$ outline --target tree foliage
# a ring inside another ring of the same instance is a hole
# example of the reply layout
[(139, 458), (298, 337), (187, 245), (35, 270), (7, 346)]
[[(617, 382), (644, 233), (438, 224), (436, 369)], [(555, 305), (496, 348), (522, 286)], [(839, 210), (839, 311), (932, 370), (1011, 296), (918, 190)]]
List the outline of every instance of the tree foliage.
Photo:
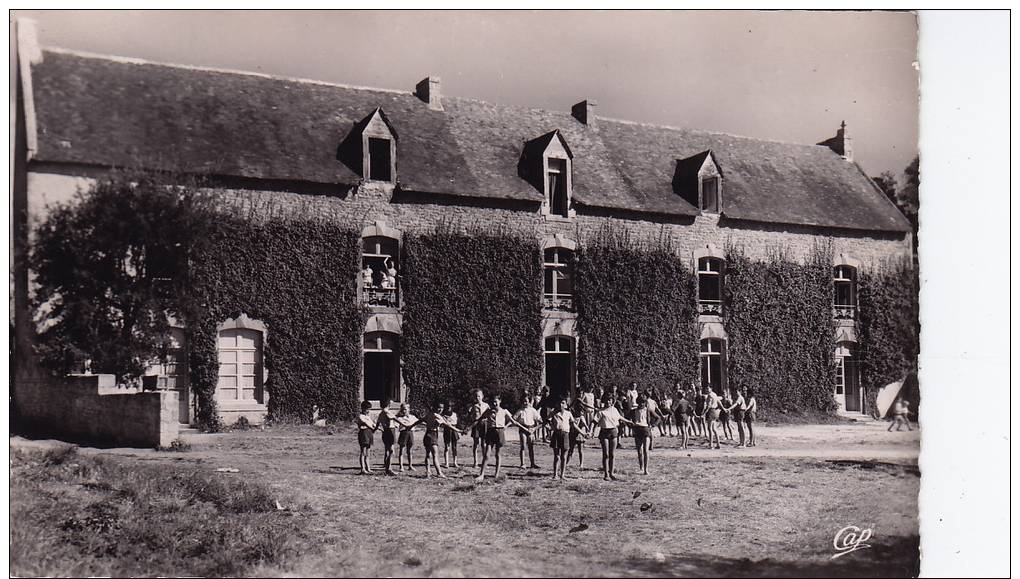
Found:
[(171, 317), (180, 317), (189, 297), (188, 261), (202, 251), (213, 223), (210, 200), (194, 180), (165, 172), (113, 171), (86, 190), (80, 190), (71, 202), (54, 207), (38, 229), (28, 263), (35, 275), (34, 310), (40, 330), (35, 350), (42, 365), (62, 374), (79, 368), (83, 359), (91, 359), (93, 371), (116, 374), (120, 379), (135, 379), (159, 353), (165, 343)]
[(666, 388), (678, 382), (685, 384), (698, 380), (698, 335), (695, 280), (687, 259), (680, 256), (665, 240), (642, 244), (633, 239), (626, 230), (607, 225), (585, 240), (576, 257), (576, 304), (581, 345), (578, 349), (578, 376), (583, 385), (613, 388), (635, 381), (642, 387)]
[(483, 388), (487, 394), (501, 393), (507, 406), (515, 407), (524, 389), (534, 390), (541, 384), (543, 368), (541, 312), (542, 288), (541, 253), (537, 241), (506, 231), (466, 231), (447, 222), (428, 232), (406, 234), (403, 239), (402, 282), (404, 307), (402, 352), (404, 378), (409, 388), (409, 399), (413, 404), (426, 405), (438, 400), (452, 400), (463, 408), (468, 402), (471, 388)]

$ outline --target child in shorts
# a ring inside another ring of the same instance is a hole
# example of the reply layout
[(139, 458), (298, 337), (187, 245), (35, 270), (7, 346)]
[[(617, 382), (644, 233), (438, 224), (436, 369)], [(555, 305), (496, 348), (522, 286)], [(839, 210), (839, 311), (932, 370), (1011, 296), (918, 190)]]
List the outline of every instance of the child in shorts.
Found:
[(560, 400), (558, 405), (559, 409), (549, 417), (548, 421), (551, 426), (551, 445), (554, 454), (553, 471), (553, 478), (564, 479), (564, 474), (569, 435), (573, 430), (579, 430), (576, 419), (568, 409), (568, 403), (565, 398)]
[(412, 450), (414, 442), (414, 429), (419, 420), (410, 412), (408, 403), (401, 403), (398, 414), (394, 420), (399, 424), (400, 428), (398, 439), (398, 470), (403, 472), (403, 458), (406, 453), (408, 468), (412, 472), (416, 470), (412, 464)]
[(753, 425), (756, 421), (757, 402), (755, 397), (753, 388), (746, 388), (746, 409), (744, 415), (744, 420), (748, 433), (748, 441), (747, 446), (754, 447), (756, 444)]
[(571, 429), (568, 437), (569, 445), (565, 463), (569, 463), (576, 448), (579, 459), (579, 470), (583, 470), (583, 448), (585, 439), (590, 435), (590, 424), (585, 415), (585, 405), (579, 400), (575, 405), (575, 420), (577, 425), (577, 429)]
[(520, 468), (525, 469), (525, 449), (530, 459), (530, 468), (535, 469), (539, 468), (535, 461), (534, 450), (534, 430), (538, 428), (541, 423), (541, 416), (538, 410), (534, 408), (532, 399), (526, 398), (524, 401), (524, 407), (519, 410), (514, 416), (514, 420), (524, 428), (519, 428), (520, 452)]
[(453, 466), (458, 469), (457, 457), (458, 443), (461, 431), (450, 426), (457, 426), (458, 418), (456, 412), (454, 412), (452, 403), (448, 401), (443, 404), (442, 415), (449, 426), (443, 426), (444, 458), (444, 468), (450, 468), (450, 457), (452, 453)]
[(615, 405), (615, 400), (611, 397), (607, 397), (602, 400), (602, 408), (596, 413), (595, 422), (599, 430), (598, 436), (602, 452), (602, 459), (604, 480), (616, 480), (615, 473), (615, 451), (620, 425), (626, 421)]
[(501, 407), (501, 395), (492, 396), (492, 406), (475, 421), (478, 422), (487, 422), (485, 431), (486, 443), (483, 447), (483, 452), (481, 465), (476, 481), (484, 480), (485, 470), (488, 460), (490, 450), (495, 453), (495, 467), (494, 478), (498, 478), (501, 467), (501, 449), (505, 444), (505, 432), (508, 422), (521, 428), (528, 429), (523, 425), (518, 423), (508, 411)]
[(730, 425), (730, 419), (733, 403), (730, 397), (728, 390), (725, 390), (720, 404), (720, 408), (719, 421), (722, 427), (723, 433), (726, 440), (732, 441), (733, 439), (732, 429)]
[(391, 468), (391, 464), (393, 449), (396, 439), (395, 431), (397, 427), (395, 417), (389, 408), (391, 400), (387, 398), (381, 401), (381, 411), (377, 419), (377, 429), (382, 430), (382, 440), (384, 447), (384, 471), (386, 475), (393, 476), (396, 474)]
[(480, 444), (484, 449), (486, 436), (486, 423), (480, 421), (480, 417), (489, 410), (489, 406), (484, 400), (484, 394), (481, 389), (474, 389), (475, 401), (469, 409), (468, 420), (471, 425), (473, 465), (472, 469), (478, 466), (477, 454)]
[(372, 446), (374, 437), (374, 433), (377, 428), (375, 421), (370, 417), (369, 412), (372, 403), (366, 400), (361, 403), (361, 411), (356, 420), (358, 429), (358, 437), (360, 452), (359, 461), (360, 459), (361, 474), (369, 474), (373, 471), (370, 466), (370, 450)]
[[(450, 429), (456, 432), (460, 432), (455, 425), (449, 423), (442, 414), (443, 404), (436, 402), (433, 408), (433, 412), (427, 414), (409, 425), (406, 431), (410, 431), (417, 426), (423, 424), (426, 430), (423, 439), (423, 445), (425, 449), (425, 478), (429, 478), (429, 459), (431, 458), (437, 477), (446, 478), (441, 469), (438, 462), (438, 449), (440, 429)], [(408, 458), (410, 466), (410, 453)]]

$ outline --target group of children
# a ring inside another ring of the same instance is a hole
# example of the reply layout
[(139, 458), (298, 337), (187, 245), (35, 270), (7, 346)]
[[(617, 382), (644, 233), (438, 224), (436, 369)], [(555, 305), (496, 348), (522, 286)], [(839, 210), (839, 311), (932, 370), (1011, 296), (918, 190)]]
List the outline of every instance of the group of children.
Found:
[[(653, 433), (657, 429), (660, 436), (681, 436), (681, 448), (687, 449), (691, 437), (706, 436), (710, 448), (720, 448), (717, 428), (721, 428), (726, 439), (732, 440), (731, 420), (736, 422), (739, 435), (738, 447), (755, 446), (754, 431), (758, 405), (752, 388), (743, 389), (721, 396), (706, 386), (700, 393), (696, 388), (684, 389), (679, 384), (662, 395), (655, 389), (639, 392), (635, 383), (616, 392), (588, 388), (572, 401), (550, 396), (547, 389), (539, 396), (523, 393), (523, 406), (514, 414), (503, 407), (501, 395), (493, 395), (487, 404), (482, 390), (477, 389), (462, 426), (451, 402), (438, 403), (422, 417), (415, 417), (405, 402), (396, 413), (389, 409), (391, 400), (382, 400), (380, 414), (374, 419), (370, 416), (371, 402), (363, 401), (357, 421), (362, 474), (371, 474), (370, 454), (375, 432), (381, 430), (384, 449), (384, 473), (396, 475), (391, 466), (394, 447), (398, 450), (398, 471), (404, 471), (404, 456), (411, 471), (415, 428), (424, 426), (425, 474), (428, 478), (430, 460), (437, 476), (445, 478), (437, 456), (442, 443), (444, 468), (458, 467), (459, 437), (466, 432), (471, 434), (473, 468), (480, 468), (476, 480), (483, 480), (491, 456), (497, 478), (502, 466), (501, 452), (506, 443), (506, 428), (513, 426), (518, 428), (520, 468), (524, 469), (526, 455), (531, 469), (540, 468), (535, 461), (535, 445), (538, 440), (548, 441), (553, 451), (553, 477), (563, 479), (566, 465), (577, 452), (579, 467), (583, 468), (585, 439), (597, 435), (602, 452), (602, 471), (604, 480), (615, 480), (615, 450), (622, 447), (620, 439), (626, 436), (634, 437), (640, 473), (648, 475), (648, 454), (652, 447)], [(481, 464), (477, 460), (481, 449)]]

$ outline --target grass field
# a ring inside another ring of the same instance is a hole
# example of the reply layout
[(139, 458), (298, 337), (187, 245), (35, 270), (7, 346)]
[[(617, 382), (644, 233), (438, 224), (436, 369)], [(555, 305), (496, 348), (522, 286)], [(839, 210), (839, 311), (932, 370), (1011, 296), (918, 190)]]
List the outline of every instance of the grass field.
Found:
[[(712, 451), (698, 445), (684, 452), (673, 439), (657, 437), (649, 476), (639, 476), (630, 439), (618, 456), (621, 481), (605, 483), (598, 472), (599, 452), (590, 440), (583, 472), (570, 465), (565, 482), (550, 479), (551, 451), (542, 446), (539, 471), (517, 470), (516, 443), (508, 444), (505, 477), (475, 484), (471, 468), (450, 471), (448, 480), (423, 479), (423, 470), (395, 477), (358, 475), (357, 447), (352, 428), (291, 427), (191, 437), (188, 452), (82, 449), (88, 459), (117, 465), (116, 476), (166, 481), (195, 476), (216, 485), (216, 497), (260, 497), (257, 509), (234, 509), (191, 495), (178, 495), (173, 518), (151, 518), (149, 533), (165, 535), (170, 527), (183, 536), (194, 532), (217, 545), (195, 561), (181, 564), (179, 551), (147, 556), (134, 567), (116, 563), (97, 573), (119, 575), (118, 570), (144, 569), (148, 575), (214, 574), (344, 576), (665, 576), (909, 576), (918, 574), (917, 433), (886, 433), (880, 424), (794, 426), (761, 430), (758, 448)], [(68, 559), (79, 546), (67, 540), (59, 520), (86, 515), (98, 499), (87, 494), (95, 489), (76, 489), (59, 501), (32, 499), (40, 490), (54, 496), (55, 479), (34, 474), (57, 466), (15, 467), (12, 483), (13, 569), (31, 575), (33, 551), (15, 544), (23, 541), (57, 545)], [(875, 529), (870, 547), (833, 560), (833, 535), (850, 524)], [(139, 513), (160, 512), (161, 494), (178, 492), (160, 482), (132, 503)], [(41, 443), (11, 439), (15, 455), (40, 451), (17, 448)], [(216, 537), (206, 528), (215, 519), (231, 540)], [(58, 562), (56, 555), (52, 574), (66, 574), (78, 569)], [(470, 465), (470, 448), (462, 448), (461, 461)], [(74, 473), (64, 485), (74, 485), (82, 477)], [(246, 550), (249, 540), (262, 547)]]

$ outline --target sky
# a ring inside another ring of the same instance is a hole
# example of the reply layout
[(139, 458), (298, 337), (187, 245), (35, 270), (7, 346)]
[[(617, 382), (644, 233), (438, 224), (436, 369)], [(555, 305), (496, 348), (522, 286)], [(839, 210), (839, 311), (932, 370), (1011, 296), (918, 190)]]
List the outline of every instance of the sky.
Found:
[(918, 117), (917, 23), (914, 14), (898, 12), (561, 11), (21, 11), (13, 14), (36, 19), (41, 45), (183, 64), (234, 69), (362, 86), (409, 90), (428, 74), (442, 76), (442, 94), (505, 104), (565, 111), (584, 98), (598, 100), (597, 116), (721, 132), (773, 140), (815, 144), (834, 135), (841, 121), (846, 121), (853, 140), (855, 160), (872, 176), (888, 170), (898, 176), (917, 153)]

